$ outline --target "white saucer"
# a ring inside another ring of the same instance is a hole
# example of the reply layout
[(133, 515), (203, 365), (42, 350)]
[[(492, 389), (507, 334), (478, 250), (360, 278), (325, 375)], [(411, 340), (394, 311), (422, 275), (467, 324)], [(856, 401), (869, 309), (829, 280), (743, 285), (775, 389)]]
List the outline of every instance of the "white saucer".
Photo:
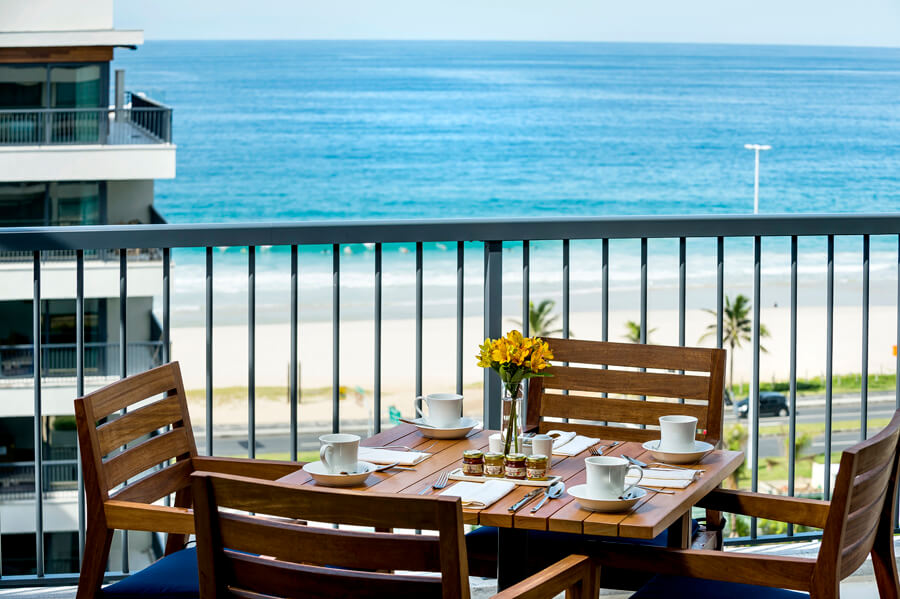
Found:
[(630, 490), (626, 499), (600, 499), (588, 497), (587, 484), (581, 484), (569, 488), (566, 492), (573, 496), (581, 507), (589, 511), (609, 513), (624, 512), (632, 508), (636, 502), (647, 494), (646, 490), (635, 487)]
[(697, 462), (707, 454), (714, 449), (714, 445), (701, 441), (694, 441), (694, 450), (681, 452), (663, 451), (657, 450), (660, 440), (651, 440), (642, 444), (642, 447), (650, 452), (655, 460), (665, 463), (678, 464), (688, 464)]
[(456, 439), (464, 437), (475, 427), (481, 423), (477, 420), (465, 417), (459, 419), (458, 425), (453, 427), (436, 427), (430, 424), (426, 418), (416, 418), (411, 421), (425, 437), (436, 439)]
[(371, 472), (375, 470), (377, 466), (368, 462), (359, 461), (357, 464), (357, 472), (346, 474), (334, 474), (327, 472), (324, 464), (320, 461), (314, 461), (304, 465), (303, 470), (312, 476), (316, 483), (324, 486), (335, 487), (341, 487), (358, 486), (364, 482)]

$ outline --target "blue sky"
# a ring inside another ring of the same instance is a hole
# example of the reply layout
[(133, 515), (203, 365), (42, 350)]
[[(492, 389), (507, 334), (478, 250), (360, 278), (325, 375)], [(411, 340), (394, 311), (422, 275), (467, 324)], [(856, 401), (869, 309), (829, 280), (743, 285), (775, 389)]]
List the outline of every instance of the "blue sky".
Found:
[(889, 46), (900, 46), (900, 0), (356, 0), (115, 0), (117, 28), (144, 28), (147, 39), (401, 39), (623, 41)]

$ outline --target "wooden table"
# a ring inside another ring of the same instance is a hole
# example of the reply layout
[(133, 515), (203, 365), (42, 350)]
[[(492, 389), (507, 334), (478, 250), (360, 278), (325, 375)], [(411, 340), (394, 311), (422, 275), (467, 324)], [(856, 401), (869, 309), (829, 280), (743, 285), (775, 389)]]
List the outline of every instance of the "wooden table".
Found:
[[(649, 492), (628, 512), (619, 514), (594, 513), (580, 508), (572, 496), (566, 493), (558, 499), (550, 500), (533, 515), (530, 511), (531, 503), (513, 515), (506, 509), (534, 487), (518, 486), (503, 498), (485, 510), (464, 509), (464, 523), (499, 527), (498, 583), (502, 589), (521, 578), (507, 557), (520, 551), (526, 530), (545, 530), (603, 536), (650, 539), (669, 529), (669, 545), (687, 547), (690, 540), (690, 511), (692, 506), (718, 486), (744, 461), (742, 452), (716, 450), (691, 467), (701, 468), (705, 471), (696, 481), (684, 489), (675, 489), (675, 495)], [(440, 473), (460, 467), (464, 449), (487, 449), (489, 436), (496, 431), (483, 431), (472, 433), (466, 439), (437, 441), (423, 437), (414, 426), (403, 424), (361, 441), (363, 446), (403, 445), (432, 453), (431, 457), (416, 466), (414, 470), (394, 470), (370, 475), (363, 485), (350, 489), (393, 493), (416, 494), (434, 482)], [(561, 476), (568, 487), (585, 483), (584, 458), (590, 456), (587, 451), (573, 457), (553, 456), (550, 474)], [(643, 461), (652, 461), (651, 455), (636, 442), (626, 442), (606, 451), (604, 455), (616, 456), (624, 453)], [(315, 484), (303, 470), (283, 477), (280, 481), (300, 485)], [(429, 494), (441, 493), (433, 490)]]

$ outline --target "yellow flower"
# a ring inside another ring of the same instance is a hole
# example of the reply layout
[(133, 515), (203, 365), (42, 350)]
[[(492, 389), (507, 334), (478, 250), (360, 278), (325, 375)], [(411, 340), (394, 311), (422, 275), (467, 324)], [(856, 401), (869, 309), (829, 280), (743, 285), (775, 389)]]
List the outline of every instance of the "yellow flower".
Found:
[(492, 348), (491, 359), (496, 362), (503, 364), (509, 363), (510, 359), (510, 346), (503, 337), (492, 342)]
[(478, 367), (491, 367), (491, 340), (488, 338), (486, 338), (483, 345), (479, 347), (480, 352), (476, 357), (478, 361)]

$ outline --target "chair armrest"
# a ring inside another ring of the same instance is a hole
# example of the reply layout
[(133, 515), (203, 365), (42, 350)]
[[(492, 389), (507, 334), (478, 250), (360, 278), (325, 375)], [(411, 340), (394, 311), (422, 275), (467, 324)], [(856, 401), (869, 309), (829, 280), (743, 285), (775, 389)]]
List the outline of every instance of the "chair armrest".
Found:
[(109, 500), (103, 503), (108, 528), (115, 529), (173, 533), (178, 534), (194, 534), (194, 520), (192, 510), (185, 508), (161, 506), (127, 501)]
[(582, 555), (570, 555), (519, 583), (493, 596), (492, 599), (550, 599), (562, 592), (580, 588), (581, 593), (575, 597), (596, 597), (596, 567), (590, 558)]
[(698, 550), (670, 549), (629, 544), (605, 543), (590, 551), (599, 566), (648, 571), (673, 576), (683, 576), (804, 591), (809, 591), (816, 561), (812, 559), (804, 558), (726, 552), (715, 550)]
[(243, 476), (267, 480), (275, 480), (301, 469), (304, 464), (299, 462), (268, 460), (261, 460), (245, 458), (235, 458), (199, 456), (192, 458), (195, 471), (204, 471), (217, 473)]
[(787, 497), (742, 491), (718, 489), (711, 492), (696, 504), (700, 507), (710, 510), (748, 515), (819, 528), (825, 528), (831, 502), (811, 499)]

